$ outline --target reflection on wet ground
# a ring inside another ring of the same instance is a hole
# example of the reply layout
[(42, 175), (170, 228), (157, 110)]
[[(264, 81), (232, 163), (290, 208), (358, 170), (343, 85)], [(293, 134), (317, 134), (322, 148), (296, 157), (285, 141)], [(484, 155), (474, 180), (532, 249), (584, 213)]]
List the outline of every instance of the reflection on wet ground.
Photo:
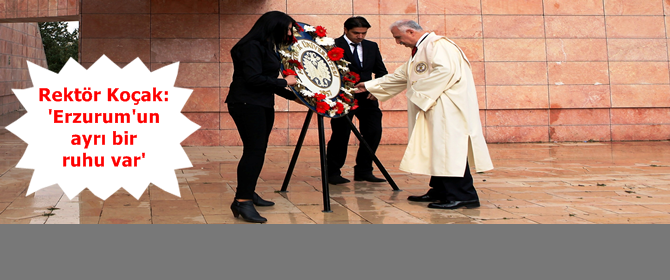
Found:
[[(275, 207), (256, 207), (269, 223), (286, 224), (476, 224), (502, 223), (523, 224), (551, 224), (670, 223), (670, 141), (655, 142), (494, 144), (489, 145), (496, 169), (482, 174), (472, 174), (483, 206), (477, 209), (439, 210), (426, 208), (426, 204), (406, 201), (407, 196), (424, 194), (427, 190), (429, 176), (409, 174), (397, 169), (406, 146), (394, 145), (381, 146), (377, 154), (403, 192), (394, 192), (387, 183), (354, 182), (341, 185), (330, 185), (332, 213), (323, 213), (318, 147), (304, 147), (287, 193), (278, 193), (294, 147), (270, 147), (256, 190), (262, 197), (275, 202)], [(14, 168), (26, 148), (27, 144), (3, 128), (20, 115), (15, 113), (0, 117), (0, 224), (175, 224), (246, 223), (233, 217), (229, 209), (236, 185), (236, 166), (242, 151), (241, 147), (184, 147), (195, 167), (175, 171), (180, 182), (181, 197), (174, 196), (152, 185), (145, 192), (138, 201), (122, 189), (103, 202), (87, 190), (69, 200), (56, 185), (26, 196), (26, 192), (33, 170)], [(353, 179), (353, 168), (356, 149), (349, 149), (348, 161), (342, 171), (345, 178)]]

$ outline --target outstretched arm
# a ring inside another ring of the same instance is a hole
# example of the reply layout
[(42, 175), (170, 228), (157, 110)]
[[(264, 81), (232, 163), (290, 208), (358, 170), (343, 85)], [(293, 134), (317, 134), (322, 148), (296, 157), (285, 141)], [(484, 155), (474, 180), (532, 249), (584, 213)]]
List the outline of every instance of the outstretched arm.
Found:
[(408, 62), (406, 62), (397, 68), (393, 73), (364, 83), (360, 83), (363, 87), (365, 89), (375, 96), (375, 97), (381, 101), (385, 101), (391, 98), (401, 92), (407, 88), (407, 77), (406, 68)]

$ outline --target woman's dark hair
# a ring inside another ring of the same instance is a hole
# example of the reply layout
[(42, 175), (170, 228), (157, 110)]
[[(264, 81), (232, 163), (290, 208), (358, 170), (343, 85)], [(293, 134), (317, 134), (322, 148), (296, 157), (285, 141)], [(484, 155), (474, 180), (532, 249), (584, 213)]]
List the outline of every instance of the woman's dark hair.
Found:
[(287, 33), (291, 25), (297, 26), (296, 21), (288, 15), (279, 11), (271, 11), (262, 15), (256, 22), (251, 29), (231, 50), (232, 53), (234, 51), (239, 47), (251, 41), (255, 40), (268, 47), (283, 45), (292, 43), (293, 38), (288, 36)]
[(371, 26), (367, 20), (363, 17), (359, 16), (355, 17), (351, 17), (347, 19), (344, 23), (344, 27), (348, 30), (358, 27), (370, 28)]

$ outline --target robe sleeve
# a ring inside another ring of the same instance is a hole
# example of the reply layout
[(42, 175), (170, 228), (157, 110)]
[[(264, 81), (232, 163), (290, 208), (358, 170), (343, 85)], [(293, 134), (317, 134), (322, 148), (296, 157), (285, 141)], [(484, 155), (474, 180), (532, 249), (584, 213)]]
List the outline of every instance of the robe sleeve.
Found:
[(385, 101), (391, 98), (401, 92), (407, 88), (407, 75), (406, 70), (408, 61), (403, 64), (395, 70), (393, 74), (388, 74), (376, 79), (365, 82), (366, 89), (372, 94), (380, 101)]
[(418, 80), (410, 86), (414, 93), (410, 96), (410, 101), (420, 108), (421, 110), (426, 111), (433, 107), (439, 97), (461, 79), (460, 63), (461, 55), (456, 46), (445, 40), (436, 40), (430, 57), (430, 61), (432, 69), (428, 77)]

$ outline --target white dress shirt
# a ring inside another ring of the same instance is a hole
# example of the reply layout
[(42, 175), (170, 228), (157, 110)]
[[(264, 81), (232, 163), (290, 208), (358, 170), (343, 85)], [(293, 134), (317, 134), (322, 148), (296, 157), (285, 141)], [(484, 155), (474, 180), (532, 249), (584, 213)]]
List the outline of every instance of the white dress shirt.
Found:
[[(363, 52), (362, 43), (358, 43), (357, 48), (358, 55), (359, 59), (362, 65), (363, 63)], [(351, 52), (353, 55), (354, 50), (354, 46), (351, 45), (353, 42), (349, 40), (349, 38), (345, 35), (343, 36), (349, 46)]]

